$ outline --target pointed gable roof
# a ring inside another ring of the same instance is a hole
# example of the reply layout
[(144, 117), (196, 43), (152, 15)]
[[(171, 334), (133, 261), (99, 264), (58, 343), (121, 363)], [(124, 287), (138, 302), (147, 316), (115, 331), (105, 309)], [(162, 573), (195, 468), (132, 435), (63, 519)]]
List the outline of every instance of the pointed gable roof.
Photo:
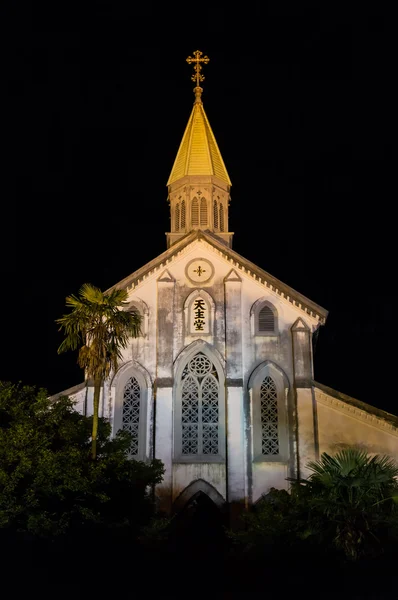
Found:
[(193, 109), (183, 136), (167, 185), (171, 184), (185, 176), (198, 175), (214, 175), (231, 186), (231, 182), (214, 135), (208, 120), (199, 94), (197, 94)]
[(115, 288), (123, 288), (130, 290), (141, 284), (147, 277), (152, 275), (160, 269), (164, 269), (188, 246), (197, 240), (207, 243), (210, 247), (229, 262), (233, 268), (242, 272), (287, 300), (305, 313), (317, 319), (320, 324), (324, 324), (328, 315), (328, 311), (259, 267), (228, 247), (209, 231), (195, 230), (188, 233), (164, 252), (148, 263), (107, 290), (107, 292)]

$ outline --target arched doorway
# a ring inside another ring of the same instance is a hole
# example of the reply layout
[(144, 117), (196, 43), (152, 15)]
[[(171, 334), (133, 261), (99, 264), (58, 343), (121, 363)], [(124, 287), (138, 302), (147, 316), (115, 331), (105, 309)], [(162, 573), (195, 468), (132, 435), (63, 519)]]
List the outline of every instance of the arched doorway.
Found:
[(174, 540), (174, 546), (183, 559), (191, 560), (193, 556), (214, 555), (219, 554), (223, 551), (226, 541), (225, 531), (226, 517), (224, 508), (225, 504), (222, 497), (215, 488), (202, 480), (198, 480), (187, 487), (177, 499), (174, 505), (175, 517), (173, 536)]
[(176, 550), (189, 560), (194, 556), (201, 556), (212, 554), (218, 554), (223, 550), (225, 543), (224, 520), (224, 516), (222, 512), (209, 497), (203, 491), (199, 491), (193, 496), (192, 496), (183, 509), (175, 516), (174, 539)]

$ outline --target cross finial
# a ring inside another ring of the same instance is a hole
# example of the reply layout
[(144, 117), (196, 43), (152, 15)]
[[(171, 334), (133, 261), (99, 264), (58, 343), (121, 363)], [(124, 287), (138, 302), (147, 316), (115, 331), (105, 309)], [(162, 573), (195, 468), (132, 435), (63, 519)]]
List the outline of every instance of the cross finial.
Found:
[(206, 55), (202, 57), (203, 53), (197, 49), (194, 53), (194, 57), (188, 57), (186, 60), (188, 64), (195, 63), (194, 66), (195, 73), (191, 77), (192, 81), (196, 82), (196, 86), (194, 89), (196, 95), (196, 99), (200, 101), (200, 97), (202, 90), (199, 84), (201, 82), (206, 78), (201, 74), (202, 68), (200, 63), (207, 64), (210, 59)]

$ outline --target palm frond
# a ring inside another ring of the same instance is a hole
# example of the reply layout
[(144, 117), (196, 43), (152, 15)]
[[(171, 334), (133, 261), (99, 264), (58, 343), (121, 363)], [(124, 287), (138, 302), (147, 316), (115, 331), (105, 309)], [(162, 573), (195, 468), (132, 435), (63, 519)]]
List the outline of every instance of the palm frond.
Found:
[(352, 474), (356, 471), (361, 470), (367, 467), (371, 459), (369, 455), (363, 450), (355, 448), (348, 448), (342, 450), (333, 456), (331, 456), (325, 452), (318, 461), (313, 461), (308, 464), (308, 468), (313, 472), (310, 478), (315, 478), (325, 474), (325, 473), (336, 474), (338, 473), (342, 478)]
[(128, 293), (126, 289), (112, 289), (106, 296), (109, 304), (115, 306), (120, 306), (126, 301), (128, 297)]
[(60, 325), (59, 330), (65, 332), (65, 338), (59, 348), (58, 353), (71, 349), (75, 350), (80, 347), (78, 362), (81, 367), (85, 369), (88, 377), (99, 378), (106, 378), (112, 370), (116, 370), (119, 362), (122, 358), (122, 352), (127, 346), (131, 337), (136, 337), (140, 334), (141, 318), (140, 314), (134, 309), (126, 311), (123, 306), (127, 299), (128, 294), (125, 289), (114, 289), (106, 293), (91, 284), (85, 283), (79, 291), (79, 297), (72, 295), (67, 297), (66, 304), (73, 310), (55, 321)]
[(88, 283), (84, 283), (79, 292), (82, 299), (92, 305), (100, 305), (104, 303), (104, 295), (102, 291), (97, 287)]

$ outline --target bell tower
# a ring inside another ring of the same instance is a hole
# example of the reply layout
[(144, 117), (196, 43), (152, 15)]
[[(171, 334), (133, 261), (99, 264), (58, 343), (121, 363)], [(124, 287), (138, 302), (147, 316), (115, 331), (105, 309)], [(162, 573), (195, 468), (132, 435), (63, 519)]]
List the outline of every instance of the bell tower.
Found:
[(210, 231), (222, 240), (227, 246), (231, 247), (233, 233), (228, 231), (228, 218), (231, 182), (212, 130), (203, 107), (202, 96), (203, 89), (199, 85), (204, 79), (202, 72), (202, 64), (207, 64), (210, 59), (197, 49), (193, 56), (186, 59), (189, 64), (194, 63), (194, 73), (191, 78), (196, 84), (194, 89), (195, 99), (192, 111), (179, 148), (167, 185), (171, 216), (171, 231), (167, 234), (167, 247), (169, 247), (188, 233), (198, 229)]

